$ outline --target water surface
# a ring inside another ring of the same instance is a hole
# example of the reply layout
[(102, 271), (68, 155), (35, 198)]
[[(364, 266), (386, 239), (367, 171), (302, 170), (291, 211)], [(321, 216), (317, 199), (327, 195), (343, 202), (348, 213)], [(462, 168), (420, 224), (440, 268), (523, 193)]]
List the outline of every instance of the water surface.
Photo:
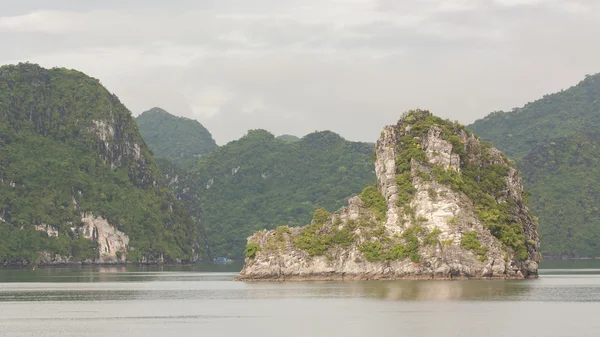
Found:
[(0, 269), (0, 336), (126, 336), (130, 337), (193, 336), (416, 336), (480, 337), (485, 336), (600, 336), (600, 323), (597, 316), (600, 311), (600, 262), (596, 261), (543, 263), (539, 279), (520, 281), (383, 281), (248, 283), (232, 281), (241, 265), (175, 267), (39, 268), (35, 270), (16, 270)]

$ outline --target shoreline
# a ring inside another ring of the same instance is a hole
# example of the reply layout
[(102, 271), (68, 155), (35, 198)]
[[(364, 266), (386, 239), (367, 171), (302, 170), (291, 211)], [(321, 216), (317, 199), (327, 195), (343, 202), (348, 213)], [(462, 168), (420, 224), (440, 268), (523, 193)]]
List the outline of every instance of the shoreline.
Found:
[(116, 267), (139, 266), (164, 266), (168, 267), (181, 266), (192, 266), (200, 264), (228, 265), (226, 264), (221, 264), (208, 261), (196, 261), (198, 262), (180, 263), (175, 263), (143, 262), (145, 263), (137, 262), (121, 262), (117, 263), (113, 262), (104, 262), (100, 263), (88, 262), (55, 263), (47, 264), (18, 264), (14, 263), (8, 264), (0, 264), (0, 269), (6, 269), (10, 268), (17, 269), (30, 269), (35, 266), (35, 268), (52, 268), (57, 267), (57, 268), (80, 267)]
[(520, 280), (537, 279), (540, 275), (525, 277), (521, 275), (491, 276), (493, 277), (463, 276), (436, 276), (431, 274), (421, 275), (408, 275), (404, 276), (398, 275), (363, 275), (365, 274), (351, 275), (338, 274), (326, 275), (313, 274), (304, 276), (295, 275), (283, 276), (261, 276), (239, 275), (234, 278), (234, 281), (245, 282), (289, 282), (322, 281), (387, 281), (406, 280), (423, 281), (427, 280), (434, 281), (463, 280)]

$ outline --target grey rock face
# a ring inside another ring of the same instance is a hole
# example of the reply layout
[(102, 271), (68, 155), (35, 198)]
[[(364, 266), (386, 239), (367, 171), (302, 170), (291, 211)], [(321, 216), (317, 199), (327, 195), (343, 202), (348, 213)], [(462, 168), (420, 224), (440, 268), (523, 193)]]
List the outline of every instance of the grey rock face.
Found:
[[(523, 228), (525, 238), (528, 242), (526, 259), (518, 258), (511, 250), (504, 247), (477, 216), (472, 201), (466, 195), (432, 179), (423, 179), (420, 172), (431, 173), (434, 167), (461, 172), (461, 159), (451, 143), (442, 138), (442, 129), (433, 125), (419, 142), (427, 157), (427, 162), (411, 161), (411, 174), (414, 190), (410, 204), (400, 207), (396, 204), (400, 193), (396, 178), (396, 164), (399, 142), (405, 130), (394, 126), (386, 126), (377, 142), (375, 168), (377, 176), (377, 187), (388, 205), (386, 215), (383, 221), (357, 197), (350, 198), (348, 206), (341, 209), (330, 217), (321, 230), (340, 230), (347, 226), (353, 229), (354, 240), (348, 246), (332, 245), (324, 255), (311, 255), (306, 251), (297, 247), (294, 241), (305, 228), (292, 228), (286, 231), (260, 231), (247, 239), (250, 244), (258, 245), (261, 249), (251, 258), (246, 258), (246, 263), (237, 280), (345, 280), (398, 279), (513, 278), (517, 279), (537, 277), (539, 239), (536, 222), (523, 202), (523, 186), (517, 171), (510, 167), (505, 191), (498, 202), (510, 201), (515, 205), (519, 223)], [(360, 247), (367, 242), (378, 242), (373, 238), (378, 226), (352, 225), (356, 223), (376, 223), (380, 221), (387, 240), (396, 240), (411, 227), (418, 226), (428, 233), (439, 232), (433, 243), (427, 240), (423, 234), (419, 236), (418, 258), (390, 259), (370, 261)], [(473, 162), (481, 161), (481, 165), (496, 164), (509, 165), (502, 153), (492, 148), (485, 160), (476, 153), (483, 147), (477, 138), (462, 133), (457, 136), (462, 140), (469, 160)], [(485, 248), (485, 254), (479, 255), (461, 243), (466, 234), (474, 232), (480, 245)]]

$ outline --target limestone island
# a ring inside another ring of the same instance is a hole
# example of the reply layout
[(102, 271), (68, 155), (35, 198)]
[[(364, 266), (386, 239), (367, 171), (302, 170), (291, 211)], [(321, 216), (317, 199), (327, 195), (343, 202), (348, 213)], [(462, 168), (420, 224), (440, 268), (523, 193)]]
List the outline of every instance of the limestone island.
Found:
[(377, 184), (365, 188), (360, 195), (349, 199), (349, 205), (332, 214), (323, 209), (316, 210), (310, 225), (293, 229), (283, 225), (273, 230), (257, 232), (250, 237), (245, 251), (245, 265), (235, 280), (248, 281), (356, 280), (433, 279), (513, 279), (536, 278), (540, 257), (537, 219), (530, 213), (521, 178), (513, 162), (502, 153), (458, 123), (439, 118), (424, 109), (405, 112), (398, 123), (384, 128), (375, 148)]

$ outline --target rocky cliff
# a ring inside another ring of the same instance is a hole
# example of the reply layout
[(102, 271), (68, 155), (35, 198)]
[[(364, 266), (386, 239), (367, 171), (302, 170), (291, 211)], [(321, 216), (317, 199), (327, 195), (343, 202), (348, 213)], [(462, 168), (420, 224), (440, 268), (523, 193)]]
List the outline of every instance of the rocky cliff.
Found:
[(382, 279), (523, 278), (537, 277), (539, 238), (537, 231), (537, 221), (528, 210), (520, 177), (512, 162), (501, 153), (458, 124), (435, 117), (428, 111), (407, 111), (396, 125), (385, 127), (376, 145), (376, 162), (377, 185), (365, 188), (361, 195), (349, 199), (349, 205), (332, 214), (320, 209), (316, 212), (310, 225), (300, 228), (279, 227), (275, 230), (258, 232), (248, 238), (245, 265), (237, 280), (327, 280)]

